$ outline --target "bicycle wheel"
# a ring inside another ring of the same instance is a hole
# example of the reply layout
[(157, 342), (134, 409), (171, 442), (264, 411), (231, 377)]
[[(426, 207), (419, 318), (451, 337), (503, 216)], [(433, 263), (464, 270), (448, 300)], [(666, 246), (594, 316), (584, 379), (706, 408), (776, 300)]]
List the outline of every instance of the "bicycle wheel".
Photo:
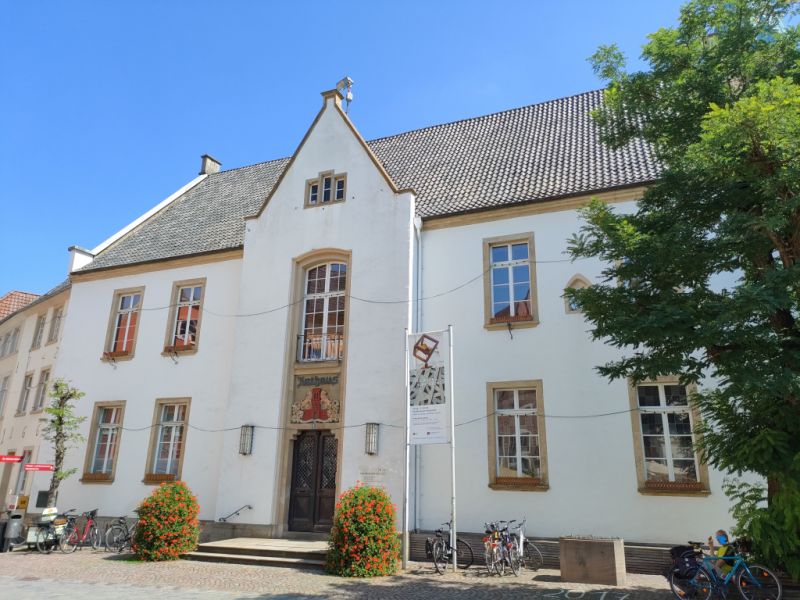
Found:
[(468, 543), (459, 538), (456, 544), (457, 564), (460, 569), (467, 569), (474, 563), (474, 554), (472, 549)]
[(670, 588), (674, 596), (680, 600), (685, 600), (690, 597), (693, 600), (707, 600), (711, 597), (713, 590), (713, 585), (709, 576), (704, 569), (699, 569), (695, 576), (690, 579), (680, 578), (672, 571), (669, 578)]
[(49, 554), (52, 552), (55, 542), (54, 531), (50, 528), (40, 527), (37, 531), (35, 544), (38, 551), (43, 554)]
[(88, 537), (88, 541), (89, 541), (93, 550), (98, 550), (104, 541), (96, 525), (93, 524), (90, 529)]
[(443, 575), (446, 572), (448, 561), (444, 539), (438, 539), (434, 542), (433, 551), (433, 561), (436, 572)]
[(108, 551), (113, 552), (121, 552), (125, 547), (127, 539), (127, 531), (122, 525), (114, 525), (106, 532), (105, 539), (105, 546)]
[(517, 577), (521, 568), (521, 558), (516, 544), (513, 544), (512, 547), (507, 549), (508, 562), (512, 572)]
[(494, 549), (494, 568), (496, 573), (501, 576), (505, 575), (506, 558), (506, 554), (499, 546)]
[(493, 550), (490, 544), (486, 543), (484, 550), (484, 556), (485, 566), (489, 575), (491, 575), (494, 573), (493, 554)]
[(79, 542), (79, 534), (75, 526), (67, 525), (59, 542), (60, 550), (64, 553), (72, 553), (77, 549)]
[(768, 569), (760, 565), (754, 564), (741, 569), (736, 576), (736, 585), (742, 597), (746, 600), (780, 600), (782, 596), (782, 586), (778, 578)]
[(540, 569), (543, 565), (543, 557), (541, 552), (537, 546), (530, 541), (526, 541), (522, 557), (524, 566), (529, 569), (536, 571)]

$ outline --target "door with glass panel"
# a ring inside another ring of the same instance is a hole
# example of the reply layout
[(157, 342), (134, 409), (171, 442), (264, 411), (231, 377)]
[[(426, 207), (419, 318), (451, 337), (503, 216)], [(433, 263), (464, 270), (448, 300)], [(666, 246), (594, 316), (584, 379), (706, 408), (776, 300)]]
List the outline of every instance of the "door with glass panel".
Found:
[(293, 531), (310, 531), (327, 532), (331, 529), (335, 503), (335, 496), (337, 461), (337, 440), (330, 431), (305, 431), (299, 435), (294, 442), (289, 517), (289, 529)]

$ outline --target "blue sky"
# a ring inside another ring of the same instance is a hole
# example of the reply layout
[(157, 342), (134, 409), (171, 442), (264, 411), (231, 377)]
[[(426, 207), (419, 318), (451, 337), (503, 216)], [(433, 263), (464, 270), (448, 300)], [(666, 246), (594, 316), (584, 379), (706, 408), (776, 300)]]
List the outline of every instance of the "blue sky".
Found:
[(586, 60), (600, 44), (617, 42), (635, 66), (647, 33), (675, 23), (681, 2), (628, 0), (404, 2), (226, 2), (180, 1), (94, 2), (75, 0), (68, 2), (15, 2), (4, 5), (0, 36), (0, 295), (12, 289), (43, 293), (67, 277), (68, 245), (95, 246), (196, 176), (202, 153), (209, 153), (231, 168), (291, 155), (320, 107), (319, 92), (332, 88), (345, 73), (355, 80), (350, 116), (366, 140), (551, 99), (602, 87)]

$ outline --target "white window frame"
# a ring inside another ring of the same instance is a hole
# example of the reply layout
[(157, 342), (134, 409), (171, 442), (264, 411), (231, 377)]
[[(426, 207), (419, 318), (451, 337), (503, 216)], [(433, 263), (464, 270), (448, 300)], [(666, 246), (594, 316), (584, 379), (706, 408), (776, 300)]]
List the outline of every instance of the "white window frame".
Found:
[(20, 328), (19, 326), (14, 329), (12, 333), (10, 350), (9, 354), (17, 353), (18, 349), (20, 332)]
[(47, 340), (50, 343), (57, 341), (60, 331), (64, 308), (62, 305), (58, 307), (54, 308)]
[(38, 411), (43, 409), (46, 398), (51, 369), (41, 369), (37, 386), (36, 396), (32, 411)]
[(25, 489), (27, 482), (27, 472), (24, 467), (31, 462), (32, 456), (32, 449), (23, 449), (22, 461), (18, 463), (19, 467), (19, 471), (17, 474), (17, 478), (14, 487), (13, 495), (20, 495), (24, 494)]
[[(93, 448), (89, 466), (89, 472), (92, 473), (112, 474), (117, 452), (116, 452), (119, 441), (121, 428), (121, 417), (123, 410), (123, 406), (108, 406), (100, 405), (97, 407), (96, 430), (93, 442)], [(98, 457), (98, 452), (100, 448), (100, 439), (105, 432), (108, 436), (108, 440), (105, 445), (105, 452), (102, 458), (102, 465), (100, 469), (95, 468)], [(110, 410), (113, 418), (109, 421), (101, 421), (102, 417), (106, 410)]]
[[(645, 481), (657, 482), (665, 480), (648, 479), (645, 437), (661, 437), (664, 443), (665, 457), (667, 464), (668, 477), (666, 481), (675, 482), (674, 458), (672, 452), (671, 437), (687, 437), (691, 438), (695, 472), (695, 478), (693, 482), (701, 483), (701, 467), (695, 447), (695, 427), (694, 416), (689, 405), (689, 391), (687, 387), (677, 383), (648, 383), (636, 384), (634, 391), (638, 410), (639, 428), (639, 443), (641, 448), (643, 476)], [(669, 427), (669, 414), (688, 414), (691, 434), (671, 434)], [(641, 419), (641, 414), (659, 414), (662, 418), (662, 434), (645, 434)], [(667, 406), (666, 400), (665, 386), (678, 386), (684, 388), (688, 404), (684, 405)], [(639, 403), (639, 391), (640, 387), (658, 387), (659, 407), (642, 407)]]
[[(509, 315), (512, 319), (520, 317), (516, 313), (516, 302), (527, 302), (529, 312), (528, 316), (532, 316), (533, 312), (532, 300), (533, 288), (531, 279), (530, 248), (527, 240), (521, 240), (516, 242), (492, 243), (490, 247), (491, 308), (492, 318), (497, 318), (495, 308), (496, 303), (494, 294), (495, 288), (507, 287), (509, 292)], [(527, 298), (515, 299), (515, 287), (517, 283), (512, 275), (516, 266), (525, 266), (528, 270), (527, 284), (529, 292)], [(495, 262), (491, 258), (494, 250), (505, 246), (508, 251), (508, 260)], [(523, 259), (512, 259), (512, 250), (514, 246), (525, 246), (527, 256)], [(495, 272), (500, 269), (506, 269), (508, 276), (508, 283), (502, 284), (495, 283)]]
[[(164, 402), (159, 405), (157, 429), (154, 444), (150, 473), (157, 475), (173, 475), (177, 479), (180, 474), (183, 455), (185, 451), (188, 408), (188, 402)], [(169, 449), (165, 470), (158, 471), (160, 451), (165, 442)], [(176, 415), (180, 409), (184, 412), (181, 420), (167, 419), (165, 414), (171, 407)], [(168, 440), (164, 438), (166, 433)]]
[(0, 377), (0, 419), (2, 419), (8, 394), (9, 385), (10, 379), (10, 375), (5, 375), (7, 376)]
[(44, 332), (46, 321), (46, 314), (42, 314), (37, 317), (31, 348), (33, 350), (40, 348)]
[(31, 390), (33, 389), (33, 372), (24, 375), (17, 411), (17, 414), (23, 414), (26, 412)]
[[(143, 297), (143, 290), (136, 290), (128, 292), (119, 292), (115, 294), (115, 299), (113, 317), (107, 349), (108, 353), (130, 354), (133, 352), (141, 319), (140, 315)], [(120, 324), (123, 318), (126, 318), (125, 332), (123, 337), (121, 349), (116, 349), (117, 332), (120, 328)], [(134, 313), (137, 314), (135, 327), (131, 336), (131, 318)], [(124, 298), (131, 298), (130, 306), (126, 308), (122, 308)], [(138, 300), (135, 306), (133, 301), (138, 295)]]
[[(334, 325), (334, 338), (330, 339), (329, 316), (336, 315), (341, 311), (346, 319), (347, 305), (346, 293), (349, 274), (349, 267), (347, 263), (339, 261), (332, 261), (311, 266), (305, 270), (304, 277), (301, 330), (301, 342), (298, 355), (299, 360), (303, 362), (312, 361), (339, 360), (343, 354), (344, 343), (345, 323)], [(311, 328), (307, 327), (307, 317), (312, 314), (321, 314), (315, 310), (309, 313), (308, 308), (309, 301), (316, 305), (318, 300), (322, 300), (322, 319), (321, 333), (308, 333)], [(310, 273), (321, 267), (325, 267), (324, 291), (320, 292), (308, 293)], [(332, 266), (338, 266), (340, 275), (344, 270), (344, 284), (336, 291), (330, 291)], [(332, 298), (337, 298), (341, 308), (331, 312), (330, 302)]]
[(337, 174), (332, 171), (320, 172), (317, 177), (306, 181), (305, 203), (305, 207), (312, 207), (328, 205), (336, 203), (344, 202), (346, 198), (347, 182), (347, 177), (346, 173), (341, 173)]
[[(176, 286), (171, 332), (168, 347), (174, 350), (194, 350), (198, 344), (200, 328), (200, 321), (205, 290), (205, 282), (184, 283)], [(180, 301), (182, 290), (189, 290), (190, 300)], [(182, 308), (188, 308), (186, 319), (181, 319), (180, 315)], [(186, 322), (185, 328), (182, 334), (178, 331), (180, 324)], [(190, 323), (195, 320), (195, 327), (194, 332), (190, 334)], [(195, 299), (195, 293), (199, 288), (199, 297)], [(183, 344), (179, 346), (177, 344), (178, 340), (182, 340)], [(189, 338), (193, 335), (194, 339), (189, 344)]]
[[(542, 454), (541, 433), (539, 429), (538, 407), (540, 394), (536, 388), (512, 388), (496, 388), (494, 392), (495, 446), (495, 456), (496, 460), (495, 469), (498, 477), (502, 477), (501, 472), (501, 459), (507, 455), (501, 455), (500, 432), (500, 417), (514, 416), (515, 433), (514, 433), (516, 453), (515, 457), (517, 466), (516, 478), (525, 478), (541, 479), (543, 471), (542, 463), (543, 459)], [(537, 455), (522, 456), (520, 416), (534, 417), (537, 424), (536, 434), (531, 434), (535, 439), (537, 450)], [(519, 391), (533, 391), (536, 398), (536, 409), (519, 409)], [(501, 409), (497, 407), (498, 398), (501, 392), (513, 392), (514, 409)], [(532, 476), (523, 472), (522, 467), (522, 458), (535, 459), (539, 462), (538, 473)]]

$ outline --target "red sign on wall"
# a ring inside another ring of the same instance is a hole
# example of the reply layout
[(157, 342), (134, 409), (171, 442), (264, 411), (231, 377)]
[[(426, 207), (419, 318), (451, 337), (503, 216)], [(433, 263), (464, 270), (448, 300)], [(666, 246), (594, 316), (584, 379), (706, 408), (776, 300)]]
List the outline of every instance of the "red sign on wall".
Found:
[(22, 456), (10, 455), (0, 455), (0, 463), (17, 463), (22, 461)]
[(54, 465), (50, 464), (39, 464), (29, 463), (24, 466), (24, 471), (54, 471)]

